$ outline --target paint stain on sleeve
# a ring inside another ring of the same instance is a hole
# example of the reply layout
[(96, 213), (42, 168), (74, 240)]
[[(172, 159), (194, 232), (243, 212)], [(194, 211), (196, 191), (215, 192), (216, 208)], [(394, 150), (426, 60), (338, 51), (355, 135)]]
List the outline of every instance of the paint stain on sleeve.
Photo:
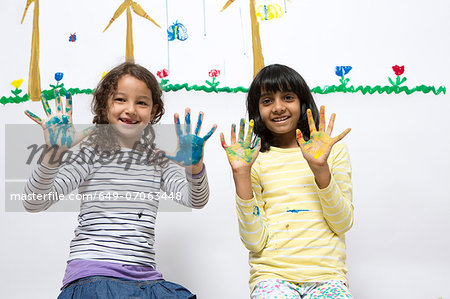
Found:
[(253, 213), (254, 216), (260, 216), (260, 211), (258, 206), (254, 206)]

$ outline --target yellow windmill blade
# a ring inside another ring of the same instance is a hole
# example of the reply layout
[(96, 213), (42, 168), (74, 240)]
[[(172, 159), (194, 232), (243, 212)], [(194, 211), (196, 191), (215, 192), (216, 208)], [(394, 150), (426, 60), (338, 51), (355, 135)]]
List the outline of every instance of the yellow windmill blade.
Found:
[(112, 18), (107, 26), (104, 30), (103, 32), (105, 32), (114, 21), (115, 20), (122, 14), (130, 3), (130, 0), (125, 0), (119, 7), (114, 14)]
[(21, 19), (21, 24), (22, 24), (25, 17), (27, 11), (32, 2), (34, 2), (34, 0), (27, 0), (26, 6), (24, 12), (22, 20)]
[(223, 11), (235, 1), (236, 0), (228, 0), (224, 6), (221, 10), (222, 11)]
[(131, 1), (131, 6), (134, 12), (138, 15), (154, 23), (157, 27), (162, 28), (150, 17), (149, 17), (142, 7), (137, 3), (133, 1), (132, 3)]

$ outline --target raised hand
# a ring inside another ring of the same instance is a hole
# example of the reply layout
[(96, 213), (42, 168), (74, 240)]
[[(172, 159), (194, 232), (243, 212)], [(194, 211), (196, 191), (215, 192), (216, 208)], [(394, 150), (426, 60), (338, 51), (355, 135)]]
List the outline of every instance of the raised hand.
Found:
[(326, 163), (332, 147), (336, 143), (345, 137), (349, 133), (351, 129), (349, 128), (334, 138), (331, 137), (335, 119), (335, 113), (332, 114), (326, 132), (325, 131), (325, 107), (321, 105), (320, 111), (319, 126), (319, 130), (317, 131), (311, 112), (308, 108), (307, 114), (310, 131), (310, 139), (307, 141), (304, 140), (301, 132), (298, 128), (296, 131), (296, 138), (301, 148), (304, 158), (311, 164), (322, 165)]
[(43, 121), (40, 117), (28, 110), (25, 111), (25, 114), (42, 127), (44, 131), (44, 136), (46, 144), (51, 147), (56, 146), (64, 148), (71, 148), (92, 132), (96, 128), (91, 127), (81, 132), (76, 132), (73, 126), (72, 119), (72, 99), (70, 91), (66, 93), (66, 102), (64, 112), (62, 105), (59, 91), (55, 90), (55, 97), (56, 112), (53, 114), (47, 100), (44, 95), (41, 95), (41, 102), (47, 118)]
[(191, 127), (190, 108), (185, 108), (185, 134), (182, 130), (178, 113), (174, 115), (174, 119), (178, 141), (178, 146), (176, 152), (172, 155), (165, 154), (165, 156), (170, 159), (183, 166), (190, 166), (199, 164), (202, 160), (204, 152), (204, 144), (211, 136), (215, 131), (218, 125), (214, 124), (213, 126), (207, 134), (203, 137), (198, 137), (203, 119), (204, 114), (200, 111), (194, 134), (191, 134)]
[(245, 169), (249, 170), (256, 159), (259, 153), (260, 147), (260, 141), (258, 137), (257, 145), (253, 149), (251, 146), (251, 140), (253, 131), (254, 121), (250, 120), (246, 138), (244, 141), (245, 121), (242, 117), (240, 122), (239, 137), (236, 143), (236, 125), (232, 123), (231, 134), (231, 145), (228, 146), (225, 142), (223, 133), (220, 133), (221, 143), (226, 152), (228, 160), (233, 170)]

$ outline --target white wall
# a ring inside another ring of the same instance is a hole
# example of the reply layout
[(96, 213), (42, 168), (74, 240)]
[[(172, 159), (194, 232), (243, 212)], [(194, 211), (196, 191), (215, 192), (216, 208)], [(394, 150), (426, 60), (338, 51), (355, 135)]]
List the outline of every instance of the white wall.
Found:
[[(345, 139), (350, 149), (353, 167), (355, 225), (347, 234), (349, 279), (354, 298), (450, 298), (448, 286), (450, 262), (450, 197), (446, 189), (450, 164), (449, 120), (450, 95), (417, 94), (363, 95), (359, 94), (315, 95), (317, 105), (326, 104), (328, 114), (337, 113), (335, 133), (351, 126), (352, 131)], [(350, 65), (354, 67), (349, 76), (354, 85), (386, 85), (388, 76), (393, 77), (391, 65), (405, 65), (408, 86), (412, 87), (420, 84), (450, 87), (450, 33), (449, 2), (442, 0), (418, 1), (384, 0), (302, 1), (287, 2), (287, 13), (282, 19), (261, 24), (261, 33), (266, 64), (279, 62), (294, 66), (312, 86), (338, 84), (333, 68), (337, 65)], [(228, 136), (230, 125), (245, 115), (245, 94), (187, 92), (165, 93), (166, 113), (161, 123), (171, 123), (173, 112), (183, 113), (184, 107), (191, 106), (193, 116), (201, 110), (205, 112), (203, 132), (215, 122), (220, 127), (207, 144), (205, 157), (211, 189), (210, 203), (202, 210), (186, 213), (159, 213), (157, 224), (157, 267), (169, 279), (187, 286), (202, 298), (248, 298), (248, 273), (247, 252), (239, 240), (234, 204), (233, 181), (219, 139), (220, 130)], [(93, 88), (104, 71), (123, 61), (125, 49), (125, 15), (121, 16), (106, 32), (101, 33), (121, 1), (50, 1), (40, 0), (41, 78), (43, 89), (54, 83), (53, 74), (58, 71), (65, 73), (63, 83), (68, 87)], [(170, 45), (171, 82), (202, 84), (211, 68), (223, 70), (219, 81), (228, 86), (248, 86), (252, 77), (248, 1), (238, 0), (224, 12), (218, 13), (225, 0), (206, 2), (206, 36), (203, 36), (203, 1), (170, 0), (169, 5), (169, 24), (178, 19), (187, 26), (190, 37), (185, 43), (177, 42)], [(51, 298), (57, 296), (77, 218), (77, 213), (44, 213), (36, 214), (5, 212), (4, 204), (0, 204), (0, 277), (2, 298)], [(26, 1), (3, 0), (0, 4), (1, 48), (0, 96), (10, 96), (11, 80), (23, 78), (26, 91), (30, 50), (33, 4), (29, 9), (23, 25), (19, 25)], [(146, 20), (133, 16), (135, 59), (154, 72), (167, 66), (167, 43), (165, 33)], [(5, 139), (4, 124), (31, 122), (22, 112), (27, 109), (42, 114), (39, 102), (0, 106), (0, 140)], [(89, 95), (75, 95), (74, 100), (74, 120), (78, 123), (90, 123)], [(141, 1), (140, 5), (164, 28), (166, 23), (165, 1)], [(2, 141), (0, 175), (2, 195), (5, 187), (4, 145)], [(78, 36), (77, 43), (68, 43), (69, 32)]]

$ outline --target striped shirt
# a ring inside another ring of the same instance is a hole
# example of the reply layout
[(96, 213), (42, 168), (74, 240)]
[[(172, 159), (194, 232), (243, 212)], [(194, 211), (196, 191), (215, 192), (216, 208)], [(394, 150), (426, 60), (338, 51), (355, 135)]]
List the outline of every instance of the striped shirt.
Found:
[[(75, 237), (71, 240), (69, 261), (79, 259), (94, 260), (132, 265), (156, 267), (154, 246), (155, 234), (154, 230), (159, 200), (170, 198), (185, 206), (193, 208), (201, 208), (206, 205), (209, 197), (208, 181), (205, 170), (199, 175), (189, 175), (184, 168), (171, 162), (164, 168), (143, 163), (143, 156), (130, 149), (123, 149), (117, 154), (107, 159), (96, 154), (89, 148), (85, 148), (73, 153), (70, 161), (66, 161), (58, 168), (50, 168), (43, 165), (38, 165), (27, 182), (25, 188), (26, 194), (34, 196), (38, 194), (68, 194), (78, 188), (78, 194), (82, 196), (78, 220), (79, 224), (75, 231)], [(38, 200), (33, 198), (24, 202), (25, 209), (30, 212), (44, 211), (59, 200)]]
[(330, 184), (325, 189), (319, 189), (315, 182), (314, 176), (302, 154), (300, 148), (290, 148), (286, 149), (271, 147), (269, 151), (260, 153), (252, 168), (252, 187), (254, 195), (253, 200), (242, 200), (237, 196), (236, 200), (240, 234), (242, 242), (250, 252), (249, 257), (250, 269), (250, 290), (259, 282), (265, 279), (280, 279), (295, 282), (316, 282), (334, 279), (347, 282), (346, 251), (344, 233), (350, 229), (353, 223), (351, 168), (347, 147), (343, 144), (338, 142), (332, 149), (328, 161), (332, 176)]

